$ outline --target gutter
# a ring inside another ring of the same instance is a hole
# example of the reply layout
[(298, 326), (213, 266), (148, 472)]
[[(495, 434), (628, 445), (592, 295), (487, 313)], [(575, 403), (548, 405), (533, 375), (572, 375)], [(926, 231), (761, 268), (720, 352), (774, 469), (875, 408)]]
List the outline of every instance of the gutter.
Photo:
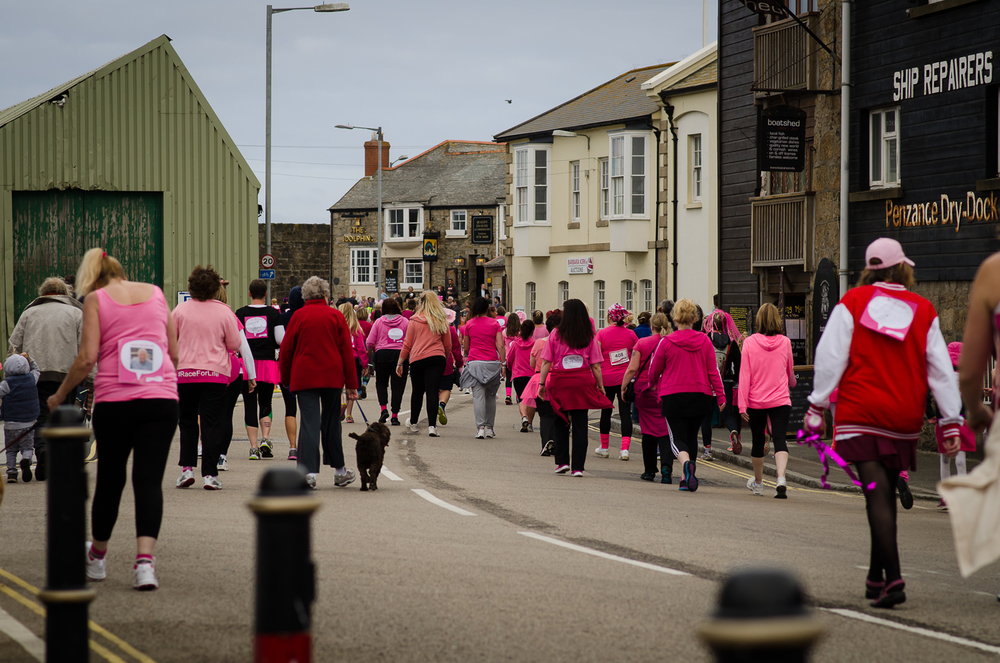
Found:
[(849, 225), (849, 196), (850, 180), (849, 161), (850, 155), (851, 49), (851, 8), (852, 0), (841, 0), (842, 8), (842, 72), (841, 95), (841, 137), (840, 202), (840, 253), (839, 284), (841, 297), (847, 293), (849, 272), (848, 265)]
[(666, 95), (662, 92), (659, 94), (669, 121), (673, 144), (672, 183), (673, 189), (672, 208), (673, 231), (672, 236), (672, 298), (676, 303), (678, 296), (678, 217), (678, 168), (677, 164), (678, 154), (678, 139), (676, 126), (674, 120), (674, 112), (675, 108), (666, 101)]

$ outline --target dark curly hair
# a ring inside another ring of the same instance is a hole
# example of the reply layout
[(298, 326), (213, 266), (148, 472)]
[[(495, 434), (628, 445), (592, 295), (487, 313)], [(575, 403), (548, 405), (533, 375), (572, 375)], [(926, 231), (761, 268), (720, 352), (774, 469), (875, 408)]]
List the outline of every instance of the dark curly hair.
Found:
[(206, 301), (215, 297), (221, 286), (221, 277), (214, 269), (212, 265), (203, 268), (201, 265), (197, 265), (192, 271), (189, 277), (188, 282), (189, 291), (193, 299), (200, 301)]

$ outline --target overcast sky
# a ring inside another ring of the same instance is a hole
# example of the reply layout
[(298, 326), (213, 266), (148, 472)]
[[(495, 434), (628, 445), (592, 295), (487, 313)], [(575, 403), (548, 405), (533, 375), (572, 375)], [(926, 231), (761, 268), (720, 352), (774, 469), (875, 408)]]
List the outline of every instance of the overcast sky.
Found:
[[(363, 175), (363, 147), (369, 132), (337, 130), (335, 124), (382, 126), (393, 157), (413, 156), (447, 139), (485, 140), (634, 67), (677, 61), (702, 47), (702, 0), (352, 0), (349, 13), (288, 12), (273, 16), (272, 71), (272, 223), (326, 223), (329, 208)], [(246, 0), (88, 0), (4, 1), (0, 26), (0, 109), (16, 104), (119, 57), (162, 34), (167, 36), (261, 182), (260, 205), (264, 204), (265, 74), (266, 3)], [(709, 41), (717, 35), (717, 1), (709, 1)]]

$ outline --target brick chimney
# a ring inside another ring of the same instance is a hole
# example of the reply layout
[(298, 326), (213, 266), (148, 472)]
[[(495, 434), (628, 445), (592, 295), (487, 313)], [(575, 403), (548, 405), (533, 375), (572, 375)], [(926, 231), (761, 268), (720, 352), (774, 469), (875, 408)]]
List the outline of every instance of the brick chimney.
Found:
[[(365, 176), (368, 177), (376, 174), (378, 167), (378, 145), (377, 136), (373, 135), (373, 139), (364, 143), (365, 155)], [(390, 160), (389, 156), (390, 150), (390, 144), (383, 139), (382, 146), (382, 165), (383, 169), (389, 168)]]

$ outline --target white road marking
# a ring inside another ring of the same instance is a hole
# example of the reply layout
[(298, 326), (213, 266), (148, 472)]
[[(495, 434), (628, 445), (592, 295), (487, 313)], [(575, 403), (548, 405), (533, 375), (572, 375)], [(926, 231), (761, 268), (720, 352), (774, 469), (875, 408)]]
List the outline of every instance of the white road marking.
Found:
[(438, 498), (427, 491), (422, 489), (412, 489), (414, 493), (431, 503), (446, 509), (463, 516), (476, 516), (477, 514), (460, 508), (446, 502)]
[(43, 641), (39, 638), (30, 630), (8, 613), (0, 607), (0, 630), (13, 640), (19, 644), (31, 655), (40, 662), (45, 662), (45, 646)]
[(826, 611), (848, 618), (896, 629), (951, 643), (965, 646), (994, 654), (1000, 654), (1000, 647), (990, 645), (924, 628), (906, 625), (851, 610), (820, 608)]
[(527, 537), (553, 544), (555, 545), (601, 558), (624, 563), (642, 568), (672, 575), (683, 576), (688, 576), (691, 574), (666, 567), (630, 559), (596, 550), (532, 532), (525, 532), (523, 531), (518, 533)]
[(397, 475), (392, 472), (387, 468), (383, 465), (381, 469), (381, 474), (386, 476), (392, 481), (403, 481), (403, 479)]

